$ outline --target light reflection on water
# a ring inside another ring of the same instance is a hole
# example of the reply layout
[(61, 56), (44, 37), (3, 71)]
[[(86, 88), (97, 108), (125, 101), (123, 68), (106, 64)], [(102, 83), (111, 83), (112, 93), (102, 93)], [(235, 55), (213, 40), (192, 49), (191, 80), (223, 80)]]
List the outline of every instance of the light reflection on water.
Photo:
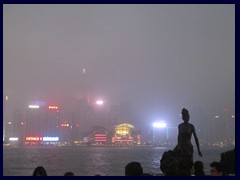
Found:
[[(4, 147), (3, 152), (3, 176), (28, 176), (32, 175), (34, 168), (38, 166), (44, 166), (49, 176), (63, 176), (64, 172), (71, 171), (78, 176), (92, 176), (98, 174), (108, 176), (124, 176), (124, 169), (127, 163), (131, 161), (137, 161), (141, 163), (144, 171), (148, 173), (159, 174), (161, 173), (159, 168), (161, 157), (164, 151), (169, 150), (174, 148), (154, 147), (14, 147)], [(231, 149), (233, 148), (202, 148), (203, 157), (201, 159), (197, 154), (195, 149), (194, 160), (202, 160), (204, 163), (205, 169), (209, 169), (209, 163), (213, 161), (220, 161), (220, 153)]]

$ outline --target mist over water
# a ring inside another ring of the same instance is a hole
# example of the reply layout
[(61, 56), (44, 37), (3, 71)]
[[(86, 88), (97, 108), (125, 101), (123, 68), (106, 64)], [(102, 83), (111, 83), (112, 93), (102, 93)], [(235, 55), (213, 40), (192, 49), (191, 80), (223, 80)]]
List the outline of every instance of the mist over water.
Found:
[[(156, 147), (27, 147), (19, 148), (8, 147), (4, 148), (3, 171), (3, 176), (31, 176), (36, 166), (42, 165), (47, 171), (48, 175), (53, 176), (63, 176), (64, 172), (71, 171), (78, 176), (92, 176), (98, 174), (108, 176), (124, 176), (124, 169), (127, 164), (132, 161), (137, 161), (141, 163), (144, 171), (145, 172), (153, 174), (161, 174), (160, 168), (160, 160), (164, 151), (171, 149), (172, 148)], [(220, 161), (220, 153), (230, 150), (232, 148), (202, 148), (203, 157), (200, 159), (195, 151), (194, 156), (194, 161), (199, 160), (203, 161), (206, 172), (210, 169), (209, 162), (216, 161)], [(14, 161), (14, 163), (10, 162)]]
[[(50, 135), (55, 131), (48, 128), (53, 121), (49, 120), (53, 117), (46, 108), (50, 106), (58, 107), (53, 119), (57, 122), (55, 129), (68, 124), (69, 130), (68, 141), (81, 141), (91, 133), (96, 126), (104, 127), (108, 132), (113, 131), (115, 126), (124, 123), (130, 123), (141, 135), (143, 144), (154, 141), (154, 132), (161, 131), (161, 141), (168, 141), (172, 144), (176, 144), (177, 138), (177, 127), (182, 121), (180, 114), (182, 107), (188, 108), (190, 115), (190, 123), (194, 124), (201, 146), (209, 146), (210, 149), (203, 150), (205, 164), (218, 157), (212, 151), (213, 147), (227, 147), (235, 144), (235, 4), (120, 4), (116, 5), (112, 4), (51, 4), (3, 4), (3, 122), (4, 136), (7, 140), (11, 137), (19, 137), (22, 141), (31, 136), (29, 127), (33, 119), (46, 120), (45, 127)], [(31, 175), (34, 168), (41, 164), (47, 167), (50, 175), (61, 175), (66, 171), (72, 170), (78, 175), (92, 175), (96, 174), (111, 175), (123, 175), (124, 166), (133, 158), (140, 160), (147, 172), (158, 173), (159, 160), (163, 150), (158, 148), (120, 147), (116, 148), (58, 147), (4, 147), (4, 175)], [(167, 128), (159, 130), (154, 129), (152, 124), (159, 121), (163, 121), (167, 124)], [(40, 104), (39, 112), (34, 114), (28, 106)], [(31, 129), (41, 129), (43, 124), (39, 123)], [(96, 104), (96, 100), (104, 100), (102, 105)], [(77, 133), (72, 137), (74, 126)], [(41, 136), (36, 132), (34, 136)], [(63, 134), (60, 139), (66, 138)]]
[[(97, 98), (103, 98), (109, 108), (115, 105), (130, 104), (132, 115), (146, 123), (153, 115), (160, 116), (175, 114), (179, 114), (181, 107), (214, 110), (228, 108), (235, 112), (235, 51), (234, 42), (235, 12), (234, 5), (229, 4), (203, 5), (196, 4), (180, 5), (161, 4), (107, 5), (102, 4), (88, 5), (84, 4), (66, 5), (25, 5), (3, 4), (3, 37), (3, 94), (9, 98), (6, 108), (6, 121), (13, 118), (13, 111), (23, 111), (34, 101), (41, 101), (61, 107), (62, 118), (69, 119), (76, 108), (77, 100), (88, 98), (93, 101)], [(82, 125), (89, 123), (83, 120)]]

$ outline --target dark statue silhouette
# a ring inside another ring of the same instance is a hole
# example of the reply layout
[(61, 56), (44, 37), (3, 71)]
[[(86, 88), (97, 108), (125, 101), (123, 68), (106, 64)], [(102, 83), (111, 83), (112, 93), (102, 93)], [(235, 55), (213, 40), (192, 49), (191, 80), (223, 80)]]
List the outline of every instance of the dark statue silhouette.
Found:
[(160, 161), (160, 168), (162, 172), (166, 175), (187, 175), (185, 176), (191, 175), (191, 169), (193, 165), (193, 146), (191, 142), (192, 133), (193, 135), (196, 143), (199, 156), (202, 157), (202, 154), (200, 150), (198, 138), (195, 129), (194, 125), (192, 125), (189, 121), (190, 117), (189, 113), (187, 109), (183, 108), (181, 114), (182, 114), (182, 118), (184, 122), (178, 125), (178, 143), (176, 147), (172, 150), (165, 152), (164, 153), (161, 160)]

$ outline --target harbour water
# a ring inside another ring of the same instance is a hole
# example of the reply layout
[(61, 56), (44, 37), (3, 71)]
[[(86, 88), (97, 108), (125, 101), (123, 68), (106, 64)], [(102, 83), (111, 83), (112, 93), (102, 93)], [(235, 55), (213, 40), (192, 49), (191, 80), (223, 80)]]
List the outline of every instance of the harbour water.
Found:
[[(174, 147), (162, 147), (144, 146), (122, 147), (74, 147), (70, 146), (62, 147), (51, 147), (47, 146), (39, 147), (35, 146), (25, 147), (3, 147), (3, 176), (31, 176), (35, 167), (42, 166), (46, 169), (48, 176), (63, 176), (64, 172), (71, 171), (77, 176), (92, 176), (98, 174), (105, 176), (124, 176), (124, 169), (127, 163), (134, 161), (141, 162), (144, 172), (156, 175), (161, 174), (160, 168), (160, 160), (164, 151), (172, 149)], [(194, 161), (199, 160), (203, 161), (206, 172), (210, 169), (209, 164), (213, 161), (220, 161), (220, 153), (233, 149), (234, 148), (223, 148), (217, 147), (211, 148), (207, 147), (201, 149), (204, 157), (199, 157), (196, 150), (194, 153)]]

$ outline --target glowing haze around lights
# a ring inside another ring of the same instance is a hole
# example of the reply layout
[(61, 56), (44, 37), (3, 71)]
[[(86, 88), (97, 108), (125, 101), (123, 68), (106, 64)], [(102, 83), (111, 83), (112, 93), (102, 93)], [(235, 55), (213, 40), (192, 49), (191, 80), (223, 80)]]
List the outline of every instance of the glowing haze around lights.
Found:
[(153, 127), (160, 128), (165, 128), (167, 126), (166, 123), (162, 122), (155, 122), (154, 124), (153, 122)]
[(35, 109), (39, 108), (39, 105), (29, 105), (29, 108)]
[(96, 103), (98, 105), (103, 105), (104, 102), (101, 100), (97, 100)]

